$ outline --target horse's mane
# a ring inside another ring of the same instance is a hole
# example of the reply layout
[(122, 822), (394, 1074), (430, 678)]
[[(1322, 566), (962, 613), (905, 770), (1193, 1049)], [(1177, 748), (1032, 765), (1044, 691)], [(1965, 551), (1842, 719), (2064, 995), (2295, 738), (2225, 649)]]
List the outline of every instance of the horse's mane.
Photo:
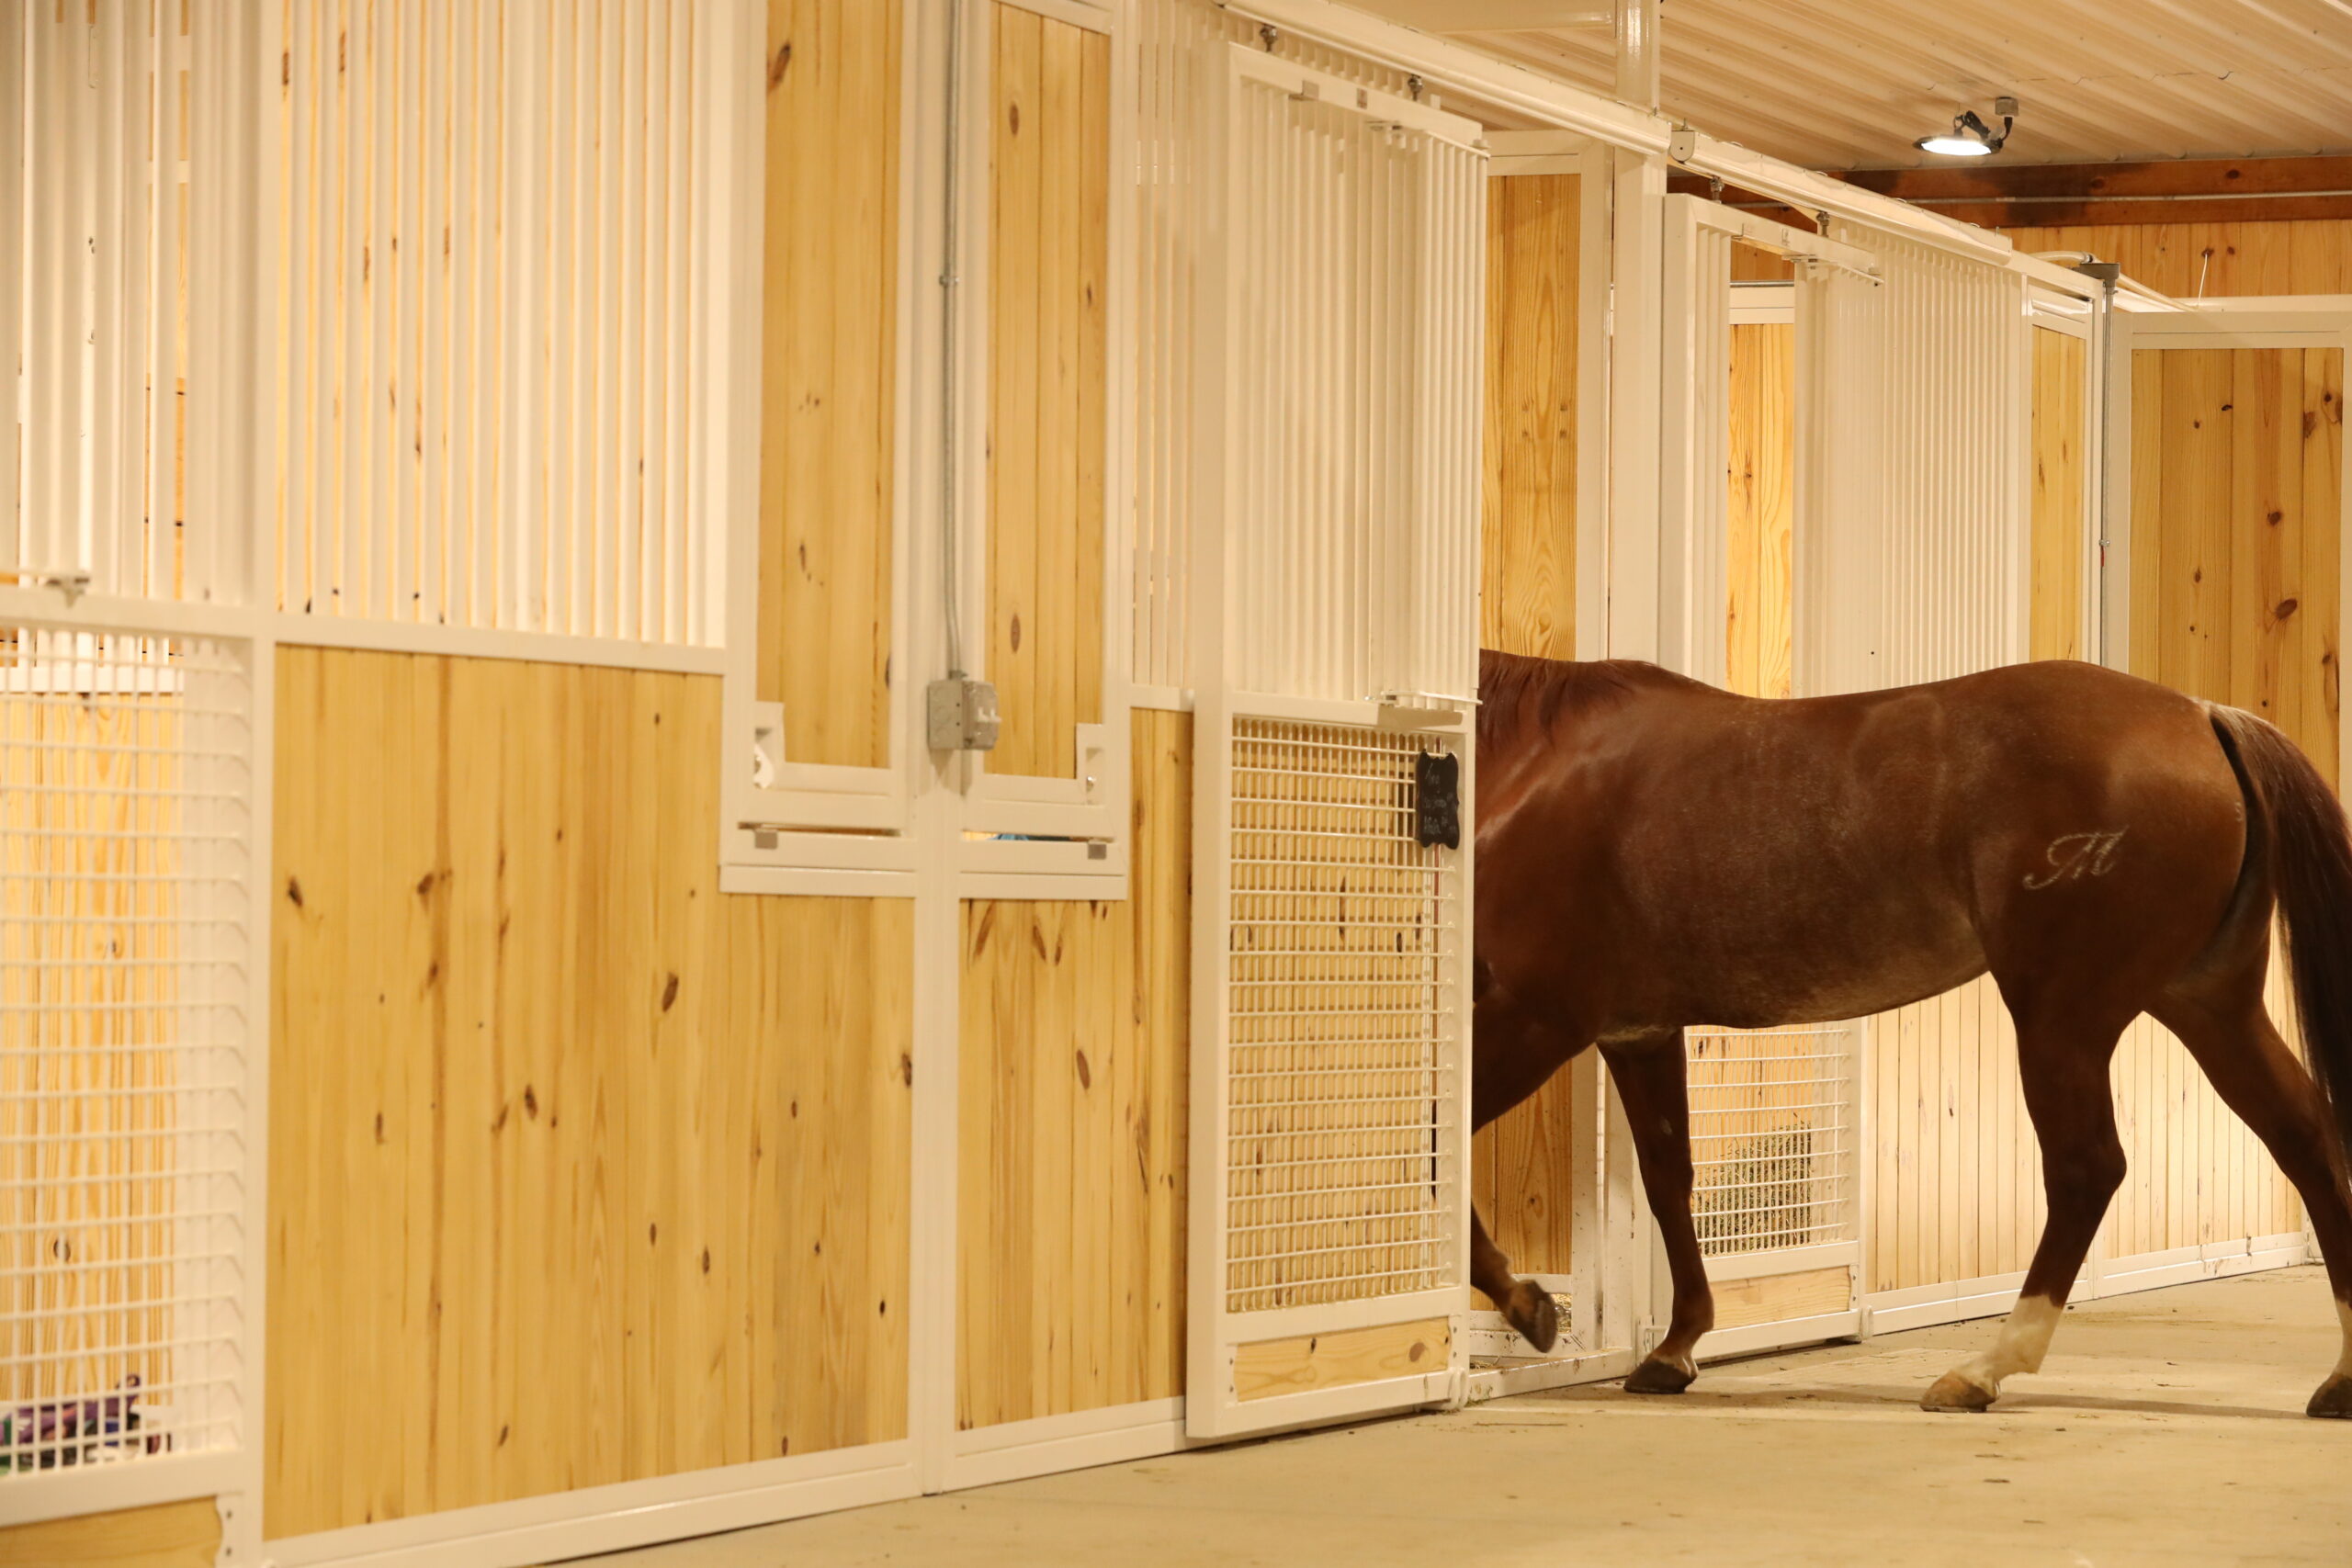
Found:
[(1620, 701), (1634, 694), (1641, 675), (1660, 673), (1656, 667), (1625, 660), (1576, 662), (1481, 649), (1476, 737), (1482, 750), (1506, 746), (1531, 737), (1547, 735), (1564, 713), (1584, 709), (1599, 703)]

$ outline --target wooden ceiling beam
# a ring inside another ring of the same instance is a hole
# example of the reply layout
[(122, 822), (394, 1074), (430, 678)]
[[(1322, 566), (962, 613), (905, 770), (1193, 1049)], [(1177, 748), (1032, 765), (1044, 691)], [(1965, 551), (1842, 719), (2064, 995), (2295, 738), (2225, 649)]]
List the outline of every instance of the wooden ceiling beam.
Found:
[(1837, 177), (1964, 221), (1996, 227), (2352, 219), (2352, 155), (2045, 165), (1964, 166), (1844, 172)]

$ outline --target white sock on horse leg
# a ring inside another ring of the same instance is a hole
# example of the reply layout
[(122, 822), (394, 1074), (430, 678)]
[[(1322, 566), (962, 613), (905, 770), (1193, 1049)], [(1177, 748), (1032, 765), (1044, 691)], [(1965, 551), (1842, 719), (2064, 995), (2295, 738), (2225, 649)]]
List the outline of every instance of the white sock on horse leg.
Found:
[(1996, 1393), (2003, 1379), (2015, 1372), (2038, 1372), (2064, 1308), (2044, 1296), (2022, 1296), (2005, 1318), (1995, 1345), (1987, 1351), (1964, 1363), (1956, 1371), (1979, 1386)]

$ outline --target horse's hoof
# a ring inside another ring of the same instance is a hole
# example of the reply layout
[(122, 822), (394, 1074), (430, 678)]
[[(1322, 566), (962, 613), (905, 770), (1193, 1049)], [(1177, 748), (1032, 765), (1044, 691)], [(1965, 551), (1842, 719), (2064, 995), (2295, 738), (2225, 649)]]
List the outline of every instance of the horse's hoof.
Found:
[(2352, 1419), (2352, 1376), (2337, 1372), (2327, 1379), (2312, 1395), (2306, 1408), (2307, 1416), (2320, 1418)]
[(1549, 1354), (1556, 1342), (1558, 1331), (1557, 1309), (1553, 1297), (1531, 1280), (1521, 1280), (1516, 1283), (1503, 1307), (1504, 1318), (1541, 1354)]
[(1623, 1386), (1628, 1393), (1642, 1394), (1680, 1394), (1695, 1381), (1695, 1367), (1653, 1356), (1639, 1365), (1626, 1379)]
[(1928, 1411), (1958, 1411), (1981, 1413), (1988, 1409), (1996, 1396), (1995, 1391), (1987, 1389), (1959, 1371), (1944, 1373), (1921, 1399), (1921, 1409)]

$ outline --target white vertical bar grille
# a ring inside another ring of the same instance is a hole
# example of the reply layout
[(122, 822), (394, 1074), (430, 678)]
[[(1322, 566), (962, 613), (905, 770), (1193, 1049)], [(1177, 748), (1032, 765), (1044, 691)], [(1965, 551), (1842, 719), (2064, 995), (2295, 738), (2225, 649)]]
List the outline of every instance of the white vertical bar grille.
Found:
[(2021, 279), (2009, 272), (1892, 236), (1872, 238), (1886, 276), (1883, 407), (1885, 452), (1884, 679), (1889, 685), (1939, 680), (2007, 663), (2017, 656), (2015, 629), (2026, 607), (2017, 604), (2016, 561), (2025, 524), (2017, 475), (2024, 457), (2017, 438), (2014, 364), (2024, 320)]
[(236, 1446), (243, 1416), (237, 1399), (244, 1058), (251, 1036), (244, 1004), (252, 914), (248, 907), (250, 680), (241, 654), (216, 641), (0, 628), (0, 1487), (49, 1469)]
[(183, 7), (172, 0), (107, 0), (94, 6), (17, 6), (0, 23), (0, 96), (9, 123), (0, 130), (0, 210), (7, 213), (0, 255), (0, 581), (73, 582), (102, 594), (167, 599), (228, 597), (232, 590), (209, 570), (217, 551), (186, 536), (180, 449), (187, 294), (209, 281), (186, 277)]
[(1852, 1026), (1751, 1031), (1692, 1030), (1686, 1032), (1693, 1169), (1692, 1210), (1702, 1250), (1710, 1256), (1764, 1252), (1853, 1238), (1858, 1235), (1855, 1091), (1857, 1060)]
[[(1234, 85), (1230, 127), (1251, 176), (1229, 202), (1215, 206), (1217, 180), (1202, 164), (1211, 73), (1230, 70), (1227, 42), (1249, 35), (1238, 18), (1193, 0), (1149, 0), (1140, 14), (1139, 314), (1134, 677), (1146, 685), (1190, 684), (1187, 543), (1197, 508), (1217, 503), (1193, 491), (1196, 344), (1203, 331), (1229, 330), (1246, 349), (1229, 362), (1242, 447), (1228, 456), (1245, 516), (1234, 519), (1232, 684), (1238, 689), (1355, 701), (1411, 693), (1466, 700), (1475, 691), (1478, 385), (1483, 328), (1484, 153), (1390, 118), (1345, 82), (1403, 96), (1396, 73), (1283, 39), (1273, 52), (1330, 77), (1310, 94), (1245, 75)], [(1203, 246), (1223, 241), (1244, 284), (1230, 324), (1204, 316), (1193, 287)]]
[(286, 62), (281, 172), (288, 194), (278, 237), (284, 310), (277, 400), (286, 481), (280, 491), (278, 604), (288, 612), (643, 642), (706, 644), (717, 636), (707, 611), (710, 493), (688, 491), (690, 419), (718, 326), (699, 302), (688, 243), (705, 183), (693, 123), (707, 88), (690, 0), (617, 0), (591, 14), (532, 0), (478, 6), (457, 0), (384, 0), (345, 34), (294, 6)]
[(0, 116), (0, 212), (20, 238), (0, 244), (0, 566), (18, 570), (22, 562), (24, 456), (21, 450), (22, 415), (18, 401), (27, 324), (24, 307), (32, 261), (31, 227), (26, 220), (28, 178), (26, 130), (32, 95), (27, 55), (33, 19), (29, 7), (0, 18), (0, 102), (14, 107)]
[(1793, 487), (1794, 694), (1809, 696), (1876, 688), (1886, 682), (1883, 639), (1889, 615), (1884, 581), (1885, 516), (1879, 499), (1883, 462), (1892, 460), (1882, 434), (1881, 353), (1885, 290), (1876, 283), (1835, 267), (1802, 265), (1799, 271), (1797, 354), (1798, 410)]
[(1248, 1312), (1408, 1293), (1459, 1282), (1460, 1152), (1444, 1144), (1461, 1093), (1460, 884), (1450, 852), (1419, 845), (1412, 828), (1416, 758), (1436, 743), (1416, 737), (1247, 717), (1234, 720), (1231, 869), (1226, 1308)]
[(1391, 694), (1464, 698), (1476, 692), (1481, 432), (1484, 355), (1486, 158), (1469, 149), (1426, 138), (1420, 154), (1424, 174), (1419, 229), (1424, 252), (1419, 361), (1411, 378), (1424, 403), (1419, 433), (1425, 469), (1408, 493), (1415, 525), (1400, 573), (1409, 593), (1410, 656), (1386, 684)]
[(1236, 266), (1244, 285), (1234, 370), (1240, 514), (1232, 519), (1233, 683), (1238, 690), (1352, 701), (1410, 694), (1465, 701), (1475, 693), (1477, 404), (1483, 301), (1483, 156), (1466, 148), (1260, 80), (1238, 83), (1232, 131), (1254, 176), (1229, 206)]

